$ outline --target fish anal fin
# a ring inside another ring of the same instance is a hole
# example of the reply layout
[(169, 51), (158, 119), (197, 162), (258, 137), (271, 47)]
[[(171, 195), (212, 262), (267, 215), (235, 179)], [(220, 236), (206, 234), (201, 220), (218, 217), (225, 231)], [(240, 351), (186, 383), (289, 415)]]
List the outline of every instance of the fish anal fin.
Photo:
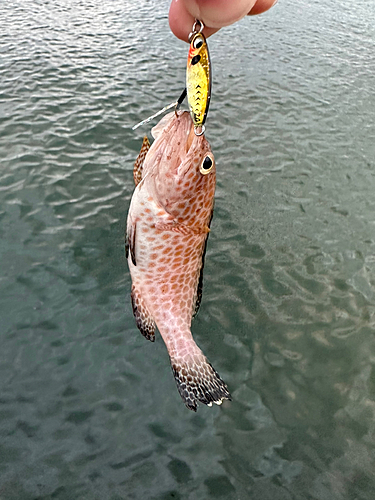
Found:
[(143, 336), (148, 340), (154, 343), (155, 337), (155, 323), (150, 313), (149, 312), (140, 292), (139, 292), (133, 284), (131, 292), (131, 300), (133, 311), (137, 326)]
[(143, 140), (142, 146), (139, 154), (134, 164), (133, 174), (135, 185), (137, 186), (142, 179), (143, 173), (143, 166), (145, 158), (150, 148), (150, 143), (146, 135)]
[(208, 406), (212, 406), (212, 403), (219, 405), (226, 399), (231, 400), (230, 394), (226, 385), (201, 351), (199, 355), (194, 355), (186, 359), (171, 358), (171, 366), (179, 393), (187, 408), (197, 412), (197, 406), (200, 401)]
[(127, 259), (130, 252), (131, 259), (134, 266), (136, 266), (135, 247), (136, 225), (136, 223), (133, 224), (128, 226), (125, 241), (125, 249), (126, 257)]

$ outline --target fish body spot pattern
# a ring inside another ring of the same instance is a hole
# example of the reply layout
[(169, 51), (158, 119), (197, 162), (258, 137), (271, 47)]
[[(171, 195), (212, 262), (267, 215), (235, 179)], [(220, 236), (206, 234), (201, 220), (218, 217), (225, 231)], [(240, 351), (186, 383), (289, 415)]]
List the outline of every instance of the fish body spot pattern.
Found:
[(126, 241), (128, 264), (132, 279), (132, 304), (137, 326), (146, 339), (154, 341), (156, 326), (166, 345), (178, 390), (187, 408), (196, 411), (199, 402), (209, 405), (222, 403), (223, 399), (231, 399), (227, 387), (195, 342), (190, 329), (193, 316), (198, 312), (202, 294), (204, 257), (213, 208), (216, 181), (215, 162), (208, 142), (204, 136), (195, 136), (191, 118), (188, 112), (174, 112), (165, 116), (152, 131), (155, 141), (150, 147), (143, 145), (143, 160), (136, 161), (134, 178), (138, 181), (131, 202), (128, 215)]

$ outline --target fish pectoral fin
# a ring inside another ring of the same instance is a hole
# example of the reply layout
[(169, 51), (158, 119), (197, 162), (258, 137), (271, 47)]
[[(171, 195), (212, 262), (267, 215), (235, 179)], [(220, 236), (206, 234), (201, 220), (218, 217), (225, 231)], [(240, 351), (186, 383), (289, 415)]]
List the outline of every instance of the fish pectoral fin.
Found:
[(155, 337), (155, 323), (140, 293), (133, 284), (131, 292), (131, 300), (133, 311), (137, 326), (143, 336), (148, 340), (154, 343)]
[(150, 143), (146, 135), (143, 140), (142, 146), (139, 154), (134, 164), (133, 174), (135, 185), (137, 186), (142, 179), (143, 173), (143, 166), (145, 158), (150, 148)]
[(188, 358), (185, 357), (180, 359), (176, 357), (170, 359), (172, 369), (179, 393), (187, 408), (196, 411), (198, 402), (204, 403), (208, 406), (212, 406), (212, 403), (219, 405), (226, 399), (231, 400), (230, 394), (226, 385), (201, 351), (199, 349), (199, 354), (195, 354)]
[(135, 247), (136, 225), (136, 223), (135, 223), (131, 225), (128, 225), (127, 230), (125, 241), (125, 249), (126, 257), (127, 259), (130, 252), (131, 259), (134, 266), (136, 266)]
[(170, 231), (177, 232), (181, 234), (194, 234), (199, 235), (206, 234), (210, 232), (210, 228), (206, 225), (207, 226), (201, 226), (195, 225), (197, 226), (183, 224), (176, 221), (169, 222), (158, 222), (154, 225), (156, 229), (162, 231)]

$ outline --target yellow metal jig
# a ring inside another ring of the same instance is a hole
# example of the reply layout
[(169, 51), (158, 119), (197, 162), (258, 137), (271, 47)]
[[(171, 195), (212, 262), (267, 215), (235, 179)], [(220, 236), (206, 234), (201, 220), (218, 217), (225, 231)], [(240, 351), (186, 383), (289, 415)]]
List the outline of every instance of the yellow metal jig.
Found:
[[(189, 107), (194, 126), (195, 135), (202, 135), (205, 129), (204, 124), (206, 120), (211, 96), (211, 67), (208, 47), (205, 36), (202, 33), (204, 26), (201, 21), (195, 20), (192, 31), (189, 36), (190, 46), (188, 55), (186, 79), (186, 84)], [(199, 30), (196, 28), (199, 24)]]
[(207, 42), (202, 32), (204, 28), (202, 21), (196, 20), (189, 36), (190, 46), (188, 55), (186, 77), (186, 86), (178, 100), (168, 105), (148, 118), (140, 122), (132, 127), (133, 130), (149, 122), (156, 117), (173, 107), (175, 107), (176, 114), (187, 94), (190, 113), (194, 124), (194, 131), (197, 136), (203, 135), (205, 131), (205, 123), (209, 107), (211, 94), (211, 66)]

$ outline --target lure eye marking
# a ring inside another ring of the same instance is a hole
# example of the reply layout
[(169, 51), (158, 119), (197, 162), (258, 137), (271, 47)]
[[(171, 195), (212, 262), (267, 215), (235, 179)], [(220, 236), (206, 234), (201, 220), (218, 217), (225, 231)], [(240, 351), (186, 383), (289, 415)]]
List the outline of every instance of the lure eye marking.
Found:
[(203, 46), (204, 41), (202, 37), (201, 36), (197, 36), (199, 37), (196, 37), (193, 43), (193, 47), (196, 49), (198, 49)]

